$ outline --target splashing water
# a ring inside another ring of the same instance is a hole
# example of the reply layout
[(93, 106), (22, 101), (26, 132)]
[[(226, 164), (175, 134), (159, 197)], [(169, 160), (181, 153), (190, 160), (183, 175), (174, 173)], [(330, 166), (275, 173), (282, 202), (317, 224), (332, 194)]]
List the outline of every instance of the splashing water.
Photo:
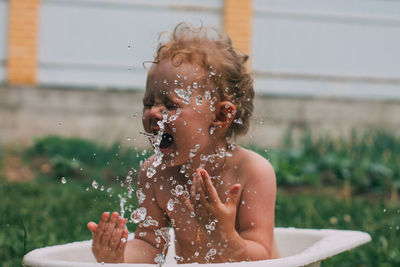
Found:
[(131, 218), (134, 223), (138, 223), (144, 220), (147, 214), (147, 209), (143, 207), (140, 207), (132, 212), (131, 217)]
[(215, 248), (211, 248), (207, 253), (205, 257), (205, 259), (208, 263), (212, 257), (216, 255), (216, 250)]
[(188, 87), (188, 90), (187, 90), (180, 88), (175, 88), (174, 91), (178, 96), (179, 97), (182, 99), (185, 104), (189, 104), (190, 102), (191, 93), (192, 93), (190, 89), (190, 87)]
[(142, 204), (146, 198), (146, 195), (143, 193), (142, 188), (139, 188), (136, 192), (136, 194), (139, 204)]
[(154, 259), (155, 263), (159, 265), (157, 266), (160, 266), (164, 264), (166, 260), (164, 254), (162, 253), (158, 254), (157, 255)]
[(118, 194), (118, 196), (120, 200), (120, 211), (121, 217), (124, 217), (125, 211), (125, 204), (127, 201), (125, 197), (124, 197), (120, 194)]
[(196, 104), (198, 105), (202, 105), (203, 99), (201, 95), (197, 95), (196, 98)]
[(151, 165), (153, 166), (150, 166), (147, 170), (146, 174), (148, 178), (152, 178), (156, 172), (155, 167), (156, 166)]
[(92, 187), (95, 189), (97, 189), (99, 185), (96, 180), (93, 180), (92, 183)]
[(170, 212), (171, 211), (174, 209), (175, 202), (176, 204), (175, 200), (171, 199), (170, 198), (167, 204), (167, 208)]
[(153, 226), (157, 227), (158, 225), (158, 221), (157, 221), (153, 219), (152, 218), (151, 216), (147, 216), (145, 220), (143, 222), (143, 226), (146, 227)]

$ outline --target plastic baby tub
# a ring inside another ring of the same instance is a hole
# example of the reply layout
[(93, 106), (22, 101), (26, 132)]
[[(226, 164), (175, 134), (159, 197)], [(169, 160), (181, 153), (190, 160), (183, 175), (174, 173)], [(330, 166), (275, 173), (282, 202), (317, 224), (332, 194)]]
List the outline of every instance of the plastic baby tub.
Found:
[[(336, 230), (330, 230), (324, 229), (320, 230), (312, 229), (282, 228), (275, 228), (275, 237), (282, 257), (278, 259), (248, 262), (228, 263), (212, 264), (212, 266), (219, 267), (260, 267), (279, 266), (283, 267), (296, 266), (320, 266), (320, 262), (325, 259), (333, 256), (361, 245), (370, 241), (372, 237), (367, 233), (358, 231)], [(96, 263), (95, 259), (91, 252), (91, 246), (92, 240), (77, 242), (37, 249), (30, 252), (24, 256), (23, 263), (25, 267), (87, 267), (103, 266), (114, 267), (130, 266), (134, 267), (141, 266), (155, 266), (151, 264), (112, 264)], [(174, 259), (175, 253), (174, 241), (172, 242), (166, 257), (165, 267), (178, 265)], [(184, 267), (194, 266), (192, 264), (179, 264), (179, 266)], [(174, 232), (171, 228), (171, 240), (174, 240)]]

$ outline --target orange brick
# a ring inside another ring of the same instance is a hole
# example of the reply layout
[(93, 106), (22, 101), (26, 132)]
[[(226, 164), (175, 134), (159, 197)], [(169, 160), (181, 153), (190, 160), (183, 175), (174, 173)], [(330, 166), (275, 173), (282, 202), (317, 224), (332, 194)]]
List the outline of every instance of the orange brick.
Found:
[(39, 0), (9, 0), (9, 26), (8, 31), (9, 35), (8, 42), (8, 60), (7, 65), (8, 83), (16, 85), (32, 85), (36, 83), (37, 63), (37, 36)]
[[(244, 54), (249, 54), (251, 49), (252, 11), (252, 0), (224, 0), (224, 29), (227, 34), (231, 37), (234, 47)], [(247, 65), (250, 66), (250, 64)]]

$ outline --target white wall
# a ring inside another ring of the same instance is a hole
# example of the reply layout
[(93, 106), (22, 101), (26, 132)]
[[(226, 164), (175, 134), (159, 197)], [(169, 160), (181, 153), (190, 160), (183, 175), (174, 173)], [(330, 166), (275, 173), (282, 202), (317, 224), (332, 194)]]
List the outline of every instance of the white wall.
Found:
[(173, 1), (119, 0), (42, 0), (40, 12), (39, 62), (38, 82), (43, 85), (55, 85), (124, 88), (144, 88), (146, 72), (142, 67), (142, 63), (147, 60), (152, 60), (157, 46), (158, 34), (163, 31), (172, 29), (180, 22), (185, 21), (200, 25), (201, 20), (205, 26), (206, 24), (221, 29), (222, 0)]
[(279, 95), (316, 96), (326, 96), (360, 98), (395, 98), (400, 99), (400, 1), (383, 0), (254, 0), (253, 43), (252, 59), (254, 71), (256, 72), (256, 90), (261, 93)]
[(0, 83), (4, 83), (6, 79), (6, 57), (8, 34), (8, 29), (7, 31), (8, 23), (8, 1), (6, 0), (0, 0)]

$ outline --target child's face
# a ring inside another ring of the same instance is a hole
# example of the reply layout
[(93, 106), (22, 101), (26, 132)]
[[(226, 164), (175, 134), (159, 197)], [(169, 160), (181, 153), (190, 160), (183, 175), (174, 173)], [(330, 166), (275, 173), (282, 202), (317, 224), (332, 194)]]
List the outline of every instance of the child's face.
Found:
[(163, 154), (163, 161), (169, 166), (177, 166), (188, 162), (192, 159), (197, 161), (201, 154), (207, 155), (213, 153), (212, 148), (216, 138), (211, 129), (215, 120), (215, 99), (210, 98), (211, 92), (211, 88), (207, 88), (202, 70), (195, 66), (187, 63), (183, 63), (177, 67), (172, 65), (170, 60), (166, 59), (157, 64), (153, 64), (148, 74), (145, 94), (143, 100), (143, 125), (146, 132), (157, 134), (160, 129), (159, 121), (164, 121), (163, 125), (164, 129), (163, 139), (160, 144), (160, 149)]

